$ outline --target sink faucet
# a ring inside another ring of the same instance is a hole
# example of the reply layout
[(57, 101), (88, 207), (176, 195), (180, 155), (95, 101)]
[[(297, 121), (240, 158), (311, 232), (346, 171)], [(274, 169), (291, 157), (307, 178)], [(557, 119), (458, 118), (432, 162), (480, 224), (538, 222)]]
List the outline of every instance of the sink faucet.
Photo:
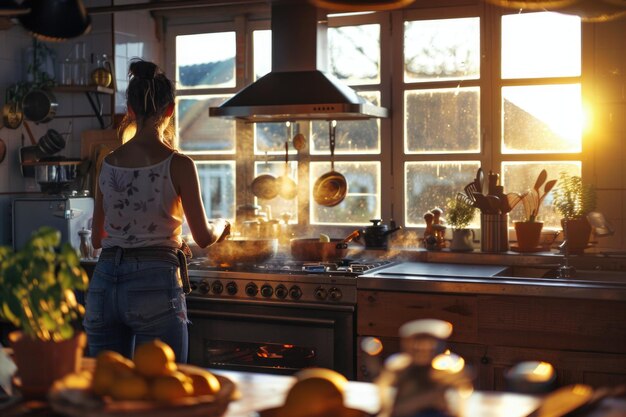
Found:
[(558, 269), (558, 277), (565, 279), (574, 277), (576, 272), (575, 268), (569, 264), (569, 255), (568, 228), (568, 221), (566, 218), (563, 222), (563, 227), (564, 241), (562, 245), (564, 249), (563, 264)]

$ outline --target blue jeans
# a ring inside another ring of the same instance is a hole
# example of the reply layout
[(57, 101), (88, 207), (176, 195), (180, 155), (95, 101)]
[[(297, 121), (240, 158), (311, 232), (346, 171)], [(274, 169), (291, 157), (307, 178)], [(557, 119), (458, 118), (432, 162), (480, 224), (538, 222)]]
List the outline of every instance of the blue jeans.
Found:
[(90, 282), (85, 298), (86, 310), (83, 323), (88, 339), (88, 356), (96, 356), (101, 350), (113, 350), (131, 359), (135, 346), (158, 338), (172, 347), (176, 355), (176, 362), (186, 363), (188, 352), (188, 323), (186, 303), (178, 274), (178, 265), (166, 258), (155, 256), (147, 257), (117, 256), (113, 259), (99, 259)]

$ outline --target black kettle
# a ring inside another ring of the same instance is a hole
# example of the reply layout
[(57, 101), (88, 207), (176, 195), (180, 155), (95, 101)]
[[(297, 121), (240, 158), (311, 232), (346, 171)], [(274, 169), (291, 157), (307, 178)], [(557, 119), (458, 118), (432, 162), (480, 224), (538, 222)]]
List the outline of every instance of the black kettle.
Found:
[(400, 229), (402, 227), (396, 227), (395, 223), (392, 219), (391, 226), (383, 225), (381, 219), (373, 219), (369, 221), (373, 224), (360, 230), (358, 240), (363, 240), (366, 248), (371, 249), (388, 249), (388, 239), (390, 234)]

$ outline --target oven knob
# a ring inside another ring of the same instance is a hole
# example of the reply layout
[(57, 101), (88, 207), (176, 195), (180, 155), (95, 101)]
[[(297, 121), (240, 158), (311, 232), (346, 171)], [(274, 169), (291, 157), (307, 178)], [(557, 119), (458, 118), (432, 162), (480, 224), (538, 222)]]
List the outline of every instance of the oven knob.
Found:
[(327, 298), (328, 294), (325, 288), (321, 287), (317, 287), (314, 293), (316, 299), (321, 300), (323, 300)]
[(226, 291), (230, 296), (235, 295), (238, 291), (238, 287), (236, 283), (232, 281), (226, 284)]
[(287, 289), (284, 285), (280, 284), (276, 287), (275, 292), (275, 294), (277, 298), (281, 299), (285, 299), (286, 298), (288, 294), (288, 290)]
[(296, 300), (300, 299), (302, 295), (302, 291), (299, 286), (295, 285), (290, 288), (289, 294), (292, 299)]
[(246, 285), (245, 290), (246, 295), (252, 297), (256, 296), (258, 292), (258, 288), (256, 284), (252, 282)]
[(330, 289), (329, 294), (329, 298), (334, 301), (339, 301), (342, 297), (342, 293), (340, 289), (334, 287)]
[(273, 294), (273, 289), (270, 285), (266, 284), (264, 284), (261, 288), (260, 292), (262, 296), (266, 298), (270, 298)]
[(208, 294), (210, 290), (210, 285), (208, 281), (206, 280), (202, 280), (198, 287), (198, 292), (201, 294)]
[(223, 291), (223, 284), (218, 280), (213, 282), (211, 288), (213, 293), (216, 294), (221, 294)]

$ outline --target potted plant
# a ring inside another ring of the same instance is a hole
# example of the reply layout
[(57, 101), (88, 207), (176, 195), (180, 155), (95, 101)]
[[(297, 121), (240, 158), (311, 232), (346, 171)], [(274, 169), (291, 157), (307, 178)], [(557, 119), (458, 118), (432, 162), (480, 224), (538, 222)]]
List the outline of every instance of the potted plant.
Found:
[(23, 248), (15, 251), (11, 248), (4, 246), (0, 247), (0, 316), (19, 329), (8, 334), (9, 343), (12, 348), (19, 378), (15, 381), (24, 397), (43, 397), (55, 380), (78, 370), (86, 340), (85, 333), (75, 331), (75, 325), (84, 312), (83, 306), (77, 303), (74, 290), (86, 290), (88, 281), (87, 274), (81, 267), (77, 253), (68, 242), (60, 247), (61, 233), (50, 227), (44, 226), (35, 232)]
[(554, 203), (555, 209), (562, 215), (561, 222), (564, 232), (565, 243), (568, 247), (570, 253), (579, 254), (587, 248), (592, 229), (586, 216), (596, 208), (597, 198), (595, 187), (589, 184), (585, 184), (580, 176), (573, 176), (563, 172), (560, 174), (559, 185), (554, 193)]
[(532, 189), (527, 191), (521, 195), (521, 200), (523, 204), (524, 220), (514, 222), (514, 227), (516, 231), (517, 241), (518, 245), (517, 250), (523, 252), (538, 251), (543, 222), (538, 220), (539, 210), (546, 196), (554, 187), (557, 182), (556, 179), (547, 181), (547, 172), (544, 168), (538, 176)]
[(452, 239), (450, 245), (450, 251), (473, 251), (472, 239), (473, 231), (467, 228), (475, 216), (476, 208), (459, 199), (448, 199), (446, 203), (446, 221), (452, 228)]

